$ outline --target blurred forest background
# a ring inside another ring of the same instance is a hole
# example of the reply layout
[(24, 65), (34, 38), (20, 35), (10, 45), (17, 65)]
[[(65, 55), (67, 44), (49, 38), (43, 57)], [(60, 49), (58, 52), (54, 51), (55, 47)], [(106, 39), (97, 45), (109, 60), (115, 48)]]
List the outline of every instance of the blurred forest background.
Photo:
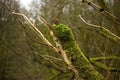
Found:
[[(81, 14), (81, 15), (86, 21), (87, 22), (96, 25), (103, 26), (109, 30), (113, 33), (118, 36), (120, 36), (120, 0), (90, 0), (97, 5), (102, 7), (102, 9), (98, 10), (96, 9), (88, 3), (83, 2), (85, 1), (79, 0), (33, 0), (31, 4), (29, 5), (29, 9), (23, 8), (25, 7), (21, 5), (19, 0), (0, 0), (0, 80), (69, 80), (70, 76), (70, 74), (65, 73), (56, 68), (56, 64), (52, 64), (50, 57), (54, 57), (62, 60), (62, 59), (61, 55), (57, 54), (47, 46), (45, 45), (41, 39), (37, 36), (36, 35), (34, 31), (29, 28), (29, 25), (22, 17), (12, 14), (13, 11), (16, 12), (25, 14), (31, 21), (44, 35), (50, 42), (54, 44), (49, 32), (47, 28), (39, 21), (38, 17), (41, 16), (45, 18), (50, 24), (52, 24), (52, 20), (56, 18), (60, 20), (61, 23), (68, 25), (71, 29), (79, 46), (83, 52), (85, 56), (89, 59), (91, 63), (97, 71), (99, 71), (105, 78), (105, 80), (120, 80), (120, 40), (116, 42), (110, 38), (102, 35), (99, 33), (99, 29), (88, 26), (83, 22), (81, 20), (79, 16), (77, 15)], [(114, 18), (106, 17), (110, 14), (104, 15), (104, 10), (105, 10), (117, 17), (116, 21)], [(93, 59), (99, 59), (95, 61)], [(64, 61), (63, 64), (65, 64)]]

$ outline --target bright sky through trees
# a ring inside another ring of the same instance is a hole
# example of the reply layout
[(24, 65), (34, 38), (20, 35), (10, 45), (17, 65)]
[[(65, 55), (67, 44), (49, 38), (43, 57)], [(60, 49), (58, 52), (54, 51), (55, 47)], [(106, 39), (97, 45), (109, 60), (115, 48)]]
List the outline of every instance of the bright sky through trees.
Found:
[(20, 3), (27, 8), (28, 8), (29, 3), (30, 4), (32, 0), (20, 0)]

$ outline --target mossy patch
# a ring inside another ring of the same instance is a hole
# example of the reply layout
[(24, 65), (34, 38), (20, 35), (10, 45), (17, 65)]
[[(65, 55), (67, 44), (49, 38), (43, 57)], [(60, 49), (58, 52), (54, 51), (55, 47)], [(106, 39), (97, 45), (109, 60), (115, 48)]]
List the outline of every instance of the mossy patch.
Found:
[(66, 42), (70, 41), (74, 39), (72, 35), (71, 37), (72, 33), (69, 27), (63, 24), (56, 25), (54, 24), (53, 26), (55, 30), (55, 32), (57, 36), (60, 40), (60, 41), (65, 42)]

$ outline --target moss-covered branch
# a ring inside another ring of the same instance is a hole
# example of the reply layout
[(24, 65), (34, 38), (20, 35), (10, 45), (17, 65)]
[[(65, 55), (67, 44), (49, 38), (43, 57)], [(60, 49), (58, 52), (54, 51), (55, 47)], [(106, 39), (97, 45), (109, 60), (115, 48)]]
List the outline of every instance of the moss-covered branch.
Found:
[(56, 35), (60, 41), (63, 47), (63, 48), (67, 54), (68, 57), (69, 55), (69, 58), (75, 67), (79, 70), (79, 74), (81, 75), (83, 79), (88, 80), (103, 80), (103, 76), (93, 68), (93, 67), (89, 61), (85, 56), (83, 52), (81, 50), (76, 42), (76, 41), (70, 28), (67, 26), (63, 24), (58, 24), (60, 25), (54, 25), (54, 27)]
[(40, 18), (44, 23), (45, 26), (47, 26), (50, 32), (50, 34), (52, 37), (56, 45), (57, 52), (62, 56), (65, 62), (68, 66), (71, 71), (72, 71), (75, 78), (75, 79), (80, 80), (78, 79), (82, 80), (81, 76), (79, 76), (79, 74), (75, 67), (69, 59), (67, 55), (66, 56), (66, 52), (63, 50), (63, 46), (60, 44), (60, 40), (57, 39), (59, 39), (56, 34), (53, 27), (43, 18), (41, 16)]
[(100, 57), (90, 58), (90, 61), (97, 61), (104, 60), (115, 59), (119, 61), (120, 61), (119, 57), (115, 56), (109, 56), (107, 57)]
[(119, 57), (105, 57), (107, 58), (103, 57), (99, 57), (101, 58), (90, 58), (90, 62), (99, 68), (100, 68), (107, 71), (111, 71), (114, 72), (112, 71), (116, 72), (120, 71), (120, 68), (110, 67), (108, 67), (104, 64), (96, 61), (99, 61), (97, 60), (108, 59), (115, 59), (120, 60), (120, 59), (117, 58)]
[(118, 37), (118, 36), (114, 34), (110, 31), (104, 27), (100, 27), (102, 28), (99, 28), (98, 32), (102, 35), (108, 38), (112, 41), (120, 45), (120, 37)]

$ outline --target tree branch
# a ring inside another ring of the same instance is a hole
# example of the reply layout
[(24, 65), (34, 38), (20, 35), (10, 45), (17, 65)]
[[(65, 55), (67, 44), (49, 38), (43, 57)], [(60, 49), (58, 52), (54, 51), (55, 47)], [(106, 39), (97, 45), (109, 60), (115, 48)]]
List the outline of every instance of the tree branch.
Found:
[(97, 5), (92, 2), (93, 1), (87, 0), (82, 0), (83, 3), (86, 3), (92, 7), (97, 10), (106, 17), (115, 23), (120, 24), (120, 19), (115, 16), (108, 11), (104, 9), (104, 8)]
[(102, 69), (111, 71), (116, 72), (118, 72), (119, 71), (120, 73), (120, 68), (119, 68), (115, 67), (117, 68), (113, 67), (108, 67), (104, 64), (96, 61), (106, 58), (104, 59), (117, 59), (113, 57), (114, 58), (110, 57), (99, 57), (101, 58), (97, 57), (99, 58), (90, 58), (90, 62), (92, 63), (97, 67)]
[(62, 64), (62, 60), (58, 58), (52, 57), (54, 56), (42, 55), (37, 52), (35, 50), (34, 52), (36, 56), (36, 58), (35, 58), (37, 62), (41, 62), (40, 63), (45, 65), (50, 66), (55, 69), (59, 71), (64, 73), (68, 72), (69, 69), (68, 68), (66, 65)]
[(97, 28), (99, 33), (104, 36), (108, 38), (116, 43), (120, 45), (120, 37), (116, 35), (107, 29), (105, 27), (91, 24), (85, 21), (81, 16), (82, 15), (79, 15), (80, 19), (87, 25), (92, 27), (93, 28)]
[(35, 30), (35, 34), (36, 32), (37, 34), (44, 42), (45, 43), (50, 47), (53, 49), (55, 50), (53, 51), (57, 51), (57, 50), (45, 37), (41, 32), (38, 28), (37, 30), (37, 27), (33, 26), (35, 25), (31, 23), (31, 22), (24, 14), (20, 13), (12, 12), (13, 14), (21, 16), (27, 21), (30, 26), (30, 27), (34, 32)]

